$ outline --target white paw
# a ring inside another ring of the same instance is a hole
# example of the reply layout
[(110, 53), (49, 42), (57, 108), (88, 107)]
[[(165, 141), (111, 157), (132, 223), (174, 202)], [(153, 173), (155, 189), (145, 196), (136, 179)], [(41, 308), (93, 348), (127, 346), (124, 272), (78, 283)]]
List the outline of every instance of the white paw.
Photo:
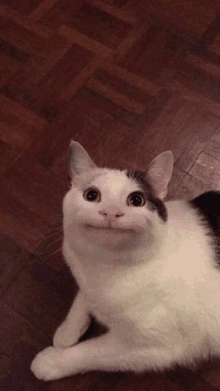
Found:
[(41, 380), (47, 381), (59, 379), (65, 376), (66, 376), (64, 369), (63, 371), (62, 360), (63, 350), (57, 349), (53, 347), (49, 347), (39, 353), (34, 359), (31, 365), (31, 370), (38, 379)]
[(66, 321), (63, 322), (56, 331), (53, 338), (53, 346), (56, 348), (60, 349), (64, 349), (70, 347), (71, 347), (76, 344), (87, 329), (89, 326), (89, 319), (88, 322), (84, 324), (81, 328), (82, 329), (75, 329), (70, 327)]
[(64, 321), (59, 328), (56, 331), (53, 338), (53, 345), (55, 348), (62, 349), (70, 347), (77, 343), (80, 336), (76, 335), (72, 335), (68, 329), (66, 324)]

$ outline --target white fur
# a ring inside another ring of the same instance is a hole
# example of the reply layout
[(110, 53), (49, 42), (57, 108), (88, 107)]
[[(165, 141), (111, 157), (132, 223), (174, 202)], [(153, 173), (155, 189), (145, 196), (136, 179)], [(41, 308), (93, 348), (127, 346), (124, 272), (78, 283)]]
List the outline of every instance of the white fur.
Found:
[[(131, 370), (138, 371), (169, 368), (175, 363), (184, 364), (194, 363), (199, 358), (220, 353), (219, 333), (220, 329), (220, 313), (218, 299), (220, 295), (220, 273), (214, 267), (214, 257), (206, 231), (195, 213), (185, 201), (172, 201), (165, 203), (168, 213), (168, 220), (165, 224), (157, 213), (146, 207), (132, 207), (127, 205), (125, 201), (128, 194), (141, 188), (120, 170), (99, 169), (93, 166), (87, 172), (86, 169), (73, 179), (72, 187), (65, 197), (63, 202), (64, 220), (64, 233), (63, 252), (67, 262), (79, 285), (79, 292), (67, 317), (54, 335), (54, 347), (48, 348), (37, 355), (32, 364), (31, 369), (39, 379), (51, 380), (90, 370)], [(126, 228), (134, 231), (111, 231), (85, 228), (85, 222), (96, 226), (103, 222), (103, 216), (99, 214), (100, 209), (114, 208), (125, 214), (116, 222), (118, 228)], [(103, 336), (76, 344), (89, 325), (89, 314), (92, 314), (109, 328), (109, 332)], [(87, 202), (82, 195), (87, 186), (94, 186), (102, 192), (102, 202)], [(164, 182), (160, 192), (166, 193)]]

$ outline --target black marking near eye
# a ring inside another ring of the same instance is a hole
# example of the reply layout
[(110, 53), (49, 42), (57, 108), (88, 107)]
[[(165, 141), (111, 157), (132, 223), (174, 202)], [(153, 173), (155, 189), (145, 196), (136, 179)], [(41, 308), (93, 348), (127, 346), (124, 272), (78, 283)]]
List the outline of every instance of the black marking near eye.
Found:
[(147, 181), (145, 172), (139, 171), (134, 171), (130, 169), (129, 168), (126, 172), (127, 177), (130, 179), (134, 180), (142, 189), (145, 195), (148, 202), (149, 208), (149, 209), (153, 211), (155, 210), (163, 221), (166, 222), (168, 217), (167, 212), (167, 210), (162, 200), (161, 200), (155, 196), (153, 189), (149, 182)]

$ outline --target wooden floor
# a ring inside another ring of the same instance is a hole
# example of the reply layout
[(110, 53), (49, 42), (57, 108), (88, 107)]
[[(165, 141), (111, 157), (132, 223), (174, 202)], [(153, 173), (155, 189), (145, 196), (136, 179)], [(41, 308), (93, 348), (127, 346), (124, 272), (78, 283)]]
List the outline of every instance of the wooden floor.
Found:
[[(177, 369), (166, 373), (146, 374), (92, 372), (48, 383), (37, 381), (29, 370), (30, 363), (38, 351), (51, 344), (54, 331), (65, 315), (77, 288), (65, 264), (60, 251), (62, 236), (62, 198), (68, 188), (68, 175), (66, 163), (66, 150), (71, 139), (81, 142), (97, 163), (103, 166), (125, 168), (129, 166), (145, 169), (154, 156), (170, 148), (175, 155), (175, 167), (168, 198), (189, 198), (209, 189), (220, 189), (220, 11), (219, 0), (46, 0), (0, 0), (0, 236), (1, 270), (0, 299), (0, 390), (5, 391), (35, 391), (101, 390), (130, 391), (134, 390), (167, 391), (199, 390), (204, 391), (220, 390), (220, 362), (204, 363), (195, 371)], [(95, 325), (90, 335), (97, 329)]]

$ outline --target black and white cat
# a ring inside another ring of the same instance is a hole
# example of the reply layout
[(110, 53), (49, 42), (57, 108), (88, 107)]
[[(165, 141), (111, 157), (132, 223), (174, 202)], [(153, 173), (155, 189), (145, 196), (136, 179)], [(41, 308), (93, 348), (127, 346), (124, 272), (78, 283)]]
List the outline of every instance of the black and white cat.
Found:
[[(38, 354), (32, 363), (31, 369), (38, 379), (52, 380), (91, 370), (120, 371), (126, 370), (139, 371), (170, 368), (175, 364), (194, 364), (198, 359), (220, 354), (220, 271), (218, 270), (220, 225), (220, 193), (208, 192), (190, 201), (173, 201), (163, 202), (172, 173), (173, 165), (173, 156), (171, 152), (164, 152), (154, 159), (146, 173), (129, 170), (124, 171), (97, 167), (80, 144), (72, 141), (70, 145), (70, 169), (72, 180), (72, 186), (63, 200), (64, 229), (63, 254), (78, 283), (80, 289), (66, 318), (54, 335), (54, 346), (46, 349)], [(77, 343), (79, 339), (89, 326), (90, 320), (89, 314), (93, 314), (99, 321), (107, 326), (109, 330), (105, 335)]]

